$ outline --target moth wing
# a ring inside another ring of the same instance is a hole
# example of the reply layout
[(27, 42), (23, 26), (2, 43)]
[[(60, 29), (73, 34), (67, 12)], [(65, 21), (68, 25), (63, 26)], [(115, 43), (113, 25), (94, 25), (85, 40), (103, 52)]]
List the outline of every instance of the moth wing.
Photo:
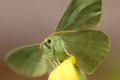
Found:
[(41, 76), (47, 72), (47, 65), (46, 61), (42, 56), (43, 53), (40, 53), (40, 45), (38, 44), (35, 44), (31, 45), (25, 46), (12, 50), (14, 51), (8, 52), (8, 53), (5, 58), (5, 60), (10, 68), (12, 68), (14, 71), (27, 76), (34, 77)]
[(101, 5), (101, 0), (71, 0), (71, 1), (68, 7), (59, 23), (55, 31), (56, 32), (62, 31), (75, 30), (79, 30), (88, 29), (96, 27), (99, 22), (100, 22), (101, 11), (101, 7), (102, 3)]
[(86, 30), (84, 31), (80, 31), (67, 33), (59, 34), (58, 35), (63, 41), (66, 49), (68, 52), (69, 53), (75, 56), (77, 62), (77, 66), (78, 64), (82, 70), (86, 73), (92, 73), (95, 69), (98, 64), (101, 63), (102, 59), (103, 60), (107, 53), (109, 49), (109, 42), (108, 38), (103, 32), (94, 30)]

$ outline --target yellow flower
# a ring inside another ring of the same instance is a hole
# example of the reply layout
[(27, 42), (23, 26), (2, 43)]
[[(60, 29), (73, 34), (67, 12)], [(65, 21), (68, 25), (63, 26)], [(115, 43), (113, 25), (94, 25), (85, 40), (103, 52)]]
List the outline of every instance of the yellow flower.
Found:
[(69, 58), (64, 61), (50, 73), (48, 80), (79, 80), (79, 78), (75, 68), (74, 65), (76, 62), (74, 56), (70, 56), (70, 58)]

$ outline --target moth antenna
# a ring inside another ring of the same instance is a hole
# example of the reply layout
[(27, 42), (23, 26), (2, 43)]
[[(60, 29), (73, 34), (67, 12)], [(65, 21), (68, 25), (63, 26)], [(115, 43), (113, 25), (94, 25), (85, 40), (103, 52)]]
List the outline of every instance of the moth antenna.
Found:
[(42, 53), (43, 42), (41, 42), (40, 45), (40, 53)]

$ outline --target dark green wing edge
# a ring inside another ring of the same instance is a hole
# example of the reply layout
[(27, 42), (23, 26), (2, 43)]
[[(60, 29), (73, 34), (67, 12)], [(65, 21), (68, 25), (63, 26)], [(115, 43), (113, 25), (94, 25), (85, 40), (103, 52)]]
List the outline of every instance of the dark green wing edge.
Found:
[(44, 75), (47, 71), (47, 64), (45, 59), (44, 58), (43, 56), (42, 58), (42, 53), (40, 53), (40, 45), (38, 44), (34, 44), (32, 45), (24, 46), (13, 50), (13, 51), (7, 53), (6, 57), (5, 55), (5, 60), (9, 67), (13, 69), (14, 71), (24, 75), (32, 77), (36, 77)]
[(101, 0), (71, 0), (71, 1), (68, 7), (59, 23), (55, 31), (56, 32), (62, 31), (75, 30), (80, 30), (92, 28), (96, 27), (99, 22), (100, 22), (101, 13), (101, 9), (102, 3), (101, 5)]

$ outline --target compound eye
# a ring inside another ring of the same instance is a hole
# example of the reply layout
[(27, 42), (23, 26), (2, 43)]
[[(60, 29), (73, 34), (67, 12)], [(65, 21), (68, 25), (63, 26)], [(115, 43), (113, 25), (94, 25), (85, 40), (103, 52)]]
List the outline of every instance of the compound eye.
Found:
[(51, 40), (50, 39), (46, 39), (44, 43), (49, 49), (50, 47)]
[(51, 42), (51, 40), (49, 39), (47, 41), (49, 45)]

